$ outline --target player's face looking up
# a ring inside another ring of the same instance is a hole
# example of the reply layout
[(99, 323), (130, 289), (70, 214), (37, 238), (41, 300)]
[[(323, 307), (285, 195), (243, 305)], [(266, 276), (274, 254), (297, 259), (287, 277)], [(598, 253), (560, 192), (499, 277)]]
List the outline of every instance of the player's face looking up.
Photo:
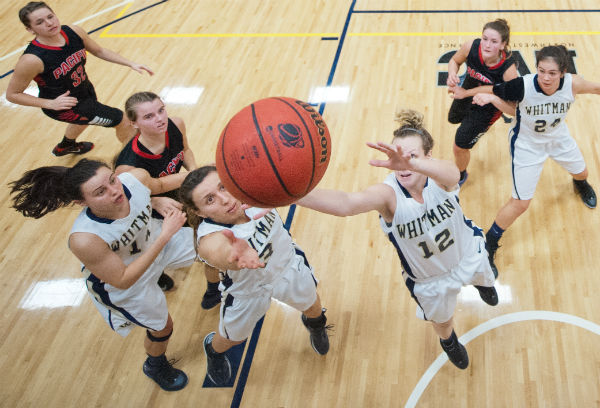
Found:
[(501, 52), (505, 47), (506, 43), (502, 41), (502, 37), (495, 29), (488, 28), (483, 31), (482, 35), (481, 44), (481, 48), (482, 56), (485, 62), (495, 63), (500, 58)]
[[(413, 135), (400, 138), (396, 137), (392, 143), (400, 148), (404, 157), (409, 157), (412, 159), (417, 159), (430, 157), (431, 153), (425, 154), (421, 137), (418, 135)], [(426, 176), (408, 169), (406, 170), (396, 171), (396, 177), (402, 186), (408, 189), (419, 185)]]
[(114, 214), (119, 214), (121, 210), (129, 205), (122, 185), (119, 179), (115, 176), (114, 172), (106, 167), (100, 167), (94, 176), (80, 186), (83, 199), (80, 204), (88, 206), (93, 213), (97, 216), (105, 218), (113, 219), (120, 218)]
[(29, 27), (27, 30), (36, 35), (44, 36), (48, 36), (56, 34), (60, 31), (60, 23), (56, 15), (50, 10), (46, 8), (41, 8), (32, 12), (28, 15), (29, 23)]
[(218, 173), (215, 171), (210, 173), (196, 186), (192, 192), (192, 199), (197, 209), (197, 214), (204, 218), (209, 218), (216, 222), (227, 224), (237, 224), (248, 220), (243, 209), (241, 209), (242, 203), (231, 195), (224, 187), (219, 178)]
[(140, 103), (135, 107), (137, 119), (133, 123), (134, 127), (140, 130), (141, 134), (162, 134), (167, 130), (168, 122), (168, 117), (166, 109), (161, 99), (154, 99), (153, 101)]
[(560, 84), (560, 79), (564, 76), (564, 72), (560, 71), (558, 64), (551, 58), (547, 58), (538, 62), (537, 68), (538, 82), (543, 91), (548, 95), (554, 94), (558, 88)]

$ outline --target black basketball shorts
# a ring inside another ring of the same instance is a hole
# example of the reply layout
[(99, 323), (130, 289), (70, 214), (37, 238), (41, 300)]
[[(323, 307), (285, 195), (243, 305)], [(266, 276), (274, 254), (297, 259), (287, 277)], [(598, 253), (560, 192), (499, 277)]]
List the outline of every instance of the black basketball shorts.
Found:
[(460, 123), (455, 136), (455, 144), (462, 149), (471, 149), (479, 139), (501, 115), (501, 112), (491, 104), (483, 106), (473, 105), (471, 102), (473, 98), (466, 98), (461, 100), (454, 100), (451, 106), (448, 116), (448, 121), (455, 124)]

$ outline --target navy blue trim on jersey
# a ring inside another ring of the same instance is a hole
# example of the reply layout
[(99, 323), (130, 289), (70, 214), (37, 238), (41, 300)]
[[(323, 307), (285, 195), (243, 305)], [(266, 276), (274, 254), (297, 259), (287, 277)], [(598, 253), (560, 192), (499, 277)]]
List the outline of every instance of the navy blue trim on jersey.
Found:
[(514, 189), (516, 193), (518, 199), (520, 200), (520, 196), (518, 191), (516, 187), (515, 175), (514, 170), (514, 158), (515, 144), (520, 130), (521, 118), (520, 110), (517, 105), (516, 114), (516, 121), (515, 125), (512, 130), (512, 134), (510, 140), (511, 167), (512, 178)]
[(225, 286), (225, 290), (226, 290), (233, 285), (233, 281), (225, 272), (223, 280), (221, 281), (224, 286)]
[[(101, 223), (110, 224), (115, 220), (110, 219), (96, 216), (91, 210), (89, 207), (86, 210), (86, 215), (91, 219), (94, 221)], [(132, 195), (130, 191), (127, 187), (127, 186), (123, 184), (123, 189), (127, 199), (130, 200)]]
[(211, 224), (228, 228), (233, 228), (234, 226), (234, 224), (226, 224), (217, 222), (209, 218), (204, 218), (203, 222), (207, 222), (207, 223)]
[[(306, 265), (310, 270), (311, 268), (305, 254), (300, 248), (295, 246), (294, 249), (295, 249), (295, 253), (303, 258), (305, 266)], [(312, 273), (311, 272), (311, 276), (315, 285), (316, 288), (318, 285), (318, 283), (316, 279)]]
[(295, 253), (301, 256), (304, 260), (304, 264), (309, 268), (310, 268), (310, 266), (304, 252), (299, 248), (297, 247), (295, 247)]
[(417, 298), (414, 293), (415, 280), (408, 278), (405, 281), (405, 283), (411, 295), (411, 296), (415, 301), (421, 310), (422, 310), (423, 314), (425, 320), (429, 320), (428, 319), (423, 308), (420, 304)]
[[(535, 74), (534, 79), (534, 84), (535, 90), (539, 93), (541, 93), (547, 96), (550, 96), (543, 91), (538, 82), (538, 74)], [(555, 92), (560, 90), (563, 88), (564, 82), (564, 76), (560, 78), (560, 82), (558, 87), (556, 91)]]
[[(152, 328), (144, 325), (135, 319), (128, 311), (121, 307), (114, 305), (110, 299), (109, 294), (105, 288), (105, 282), (101, 281), (98, 277), (90, 273), (89, 278), (88, 276), (87, 281), (91, 283), (91, 290), (99, 296), (95, 298), (109, 308), (119, 311), (126, 319), (139, 326), (147, 329), (156, 330)], [(114, 331), (114, 329), (111, 322), (110, 324)], [(90, 286), (88, 284), (88, 290), (90, 290)]]
[[(404, 188), (396, 177), (395, 176), (395, 180), (406, 198), (413, 198), (409, 192)], [(424, 188), (428, 186), (428, 184), (429, 178), (427, 178), (425, 183)]]
[(395, 247), (401, 262), (404, 271), (411, 277), (416, 279), (416, 278), (412, 272), (412, 271), (401, 250), (392, 233), (391, 232), (387, 234), (389, 239)]
[(115, 330), (115, 329), (112, 322), (112, 310), (110, 309), (108, 309), (108, 319), (110, 327), (114, 332)]
[(463, 218), (465, 225), (466, 225), (473, 231), (473, 235), (483, 237), (482, 229), (473, 224), (472, 220), (468, 219), (463, 213)]
[[(221, 316), (222, 321), (224, 321), (225, 317), (226, 309), (231, 306), (233, 305), (234, 298), (231, 294), (227, 294), (224, 303)], [(225, 326), (224, 324), (223, 327), (227, 339), (230, 339)]]

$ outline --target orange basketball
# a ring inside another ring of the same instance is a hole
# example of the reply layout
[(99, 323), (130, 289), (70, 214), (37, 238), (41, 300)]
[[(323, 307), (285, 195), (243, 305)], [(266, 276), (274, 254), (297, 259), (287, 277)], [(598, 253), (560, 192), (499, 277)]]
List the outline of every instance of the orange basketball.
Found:
[(235, 197), (244, 203), (260, 207), (274, 207), (288, 205), (310, 192), (322, 178), (328, 165), (331, 152), (331, 142), (328, 129), (320, 114), (308, 103), (293, 98), (283, 97), (271, 97), (256, 101), (233, 116), (222, 132), (217, 146), (216, 157), (216, 166), (221, 180), (226, 189)]

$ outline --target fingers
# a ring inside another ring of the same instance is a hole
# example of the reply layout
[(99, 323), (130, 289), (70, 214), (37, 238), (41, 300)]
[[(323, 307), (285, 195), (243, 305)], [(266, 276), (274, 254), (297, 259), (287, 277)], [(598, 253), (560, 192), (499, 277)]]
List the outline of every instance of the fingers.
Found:
[(145, 71), (151, 76), (154, 75), (154, 72), (148, 67), (144, 65), (140, 64), (135, 64), (131, 65), (131, 67), (132, 69), (141, 74)]
[(178, 227), (180, 227), (186, 222), (187, 218), (186, 214), (182, 211), (170, 208), (165, 210), (165, 221), (173, 222), (174, 225), (178, 225)]
[(391, 167), (391, 163), (389, 161), (379, 160), (369, 160), (369, 164), (375, 167), (382, 167), (389, 168), (390, 165)]
[(389, 144), (383, 142), (379, 142), (375, 143), (367, 142), (367, 146), (368, 146), (376, 150), (378, 150), (384, 153), (394, 152), (394, 153), (398, 152), (398, 147), (397, 145)]

